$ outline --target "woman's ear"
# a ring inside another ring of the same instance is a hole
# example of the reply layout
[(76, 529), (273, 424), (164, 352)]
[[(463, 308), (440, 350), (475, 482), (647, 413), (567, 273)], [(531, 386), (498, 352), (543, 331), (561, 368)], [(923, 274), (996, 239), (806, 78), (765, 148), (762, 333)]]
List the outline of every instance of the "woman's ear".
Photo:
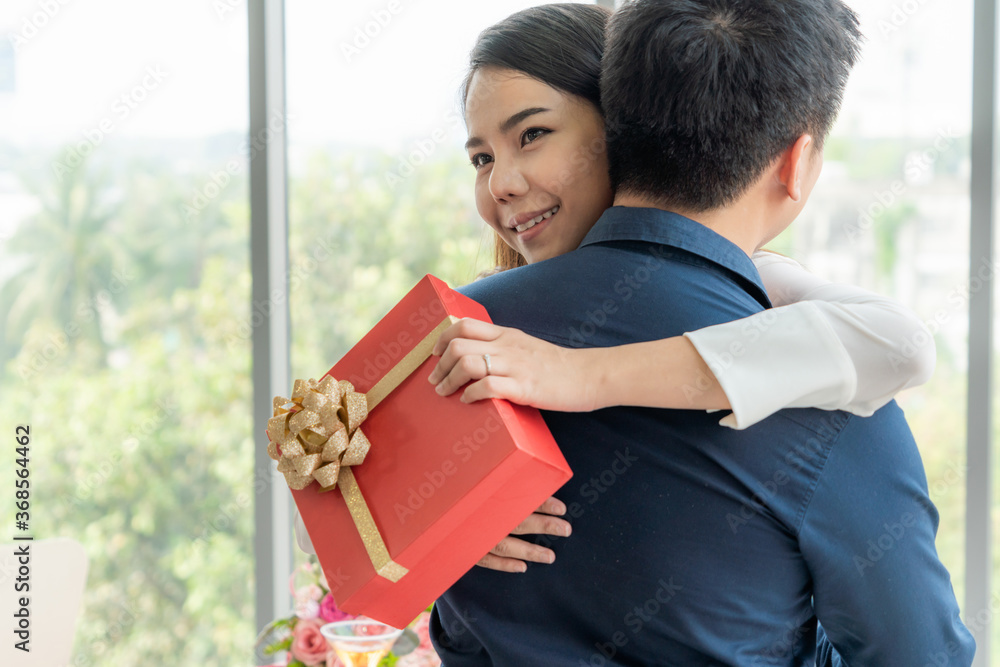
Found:
[(802, 200), (802, 185), (809, 163), (813, 156), (810, 149), (813, 144), (813, 137), (808, 134), (802, 134), (784, 154), (781, 168), (779, 172), (779, 181), (786, 191), (789, 198), (796, 203)]

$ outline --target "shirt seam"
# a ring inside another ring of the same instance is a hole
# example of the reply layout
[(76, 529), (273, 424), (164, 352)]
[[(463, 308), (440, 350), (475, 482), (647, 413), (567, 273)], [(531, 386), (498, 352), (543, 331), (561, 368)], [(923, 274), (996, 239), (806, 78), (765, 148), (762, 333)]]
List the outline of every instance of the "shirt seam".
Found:
[(833, 451), (847, 426), (855, 416), (849, 413), (845, 413), (847, 417), (828, 448), (826, 448), (820, 468), (815, 476), (806, 495), (803, 500), (802, 506), (796, 518), (795, 527), (795, 533), (796, 537), (800, 537), (806, 516), (810, 508), (815, 495), (816, 490), (825, 472), (825, 468)]

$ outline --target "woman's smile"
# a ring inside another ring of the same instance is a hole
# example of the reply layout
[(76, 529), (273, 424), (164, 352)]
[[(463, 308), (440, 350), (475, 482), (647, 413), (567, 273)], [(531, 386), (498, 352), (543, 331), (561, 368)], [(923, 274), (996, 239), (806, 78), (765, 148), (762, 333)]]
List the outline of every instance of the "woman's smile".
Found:
[[(531, 263), (561, 255), (576, 248), (613, 199), (603, 146), (604, 126), (599, 110), (587, 100), (563, 92), (518, 72), (494, 68), (484, 68), (473, 75), (468, 89), (466, 117), (470, 138), (467, 145), (476, 174), (476, 202), (479, 213), (507, 244)], [(597, 144), (602, 150), (591, 150)]]
[(549, 209), (539, 212), (524, 214), (519, 214), (512, 219), (512, 227), (519, 233), (524, 232), (547, 219), (551, 217), (558, 212), (559, 206), (557, 205)]

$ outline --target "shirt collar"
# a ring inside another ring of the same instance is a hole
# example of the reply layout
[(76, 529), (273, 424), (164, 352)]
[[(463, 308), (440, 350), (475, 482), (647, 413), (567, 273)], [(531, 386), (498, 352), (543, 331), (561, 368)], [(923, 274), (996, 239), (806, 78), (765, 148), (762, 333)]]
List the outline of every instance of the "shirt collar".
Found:
[(707, 227), (682, 215), (654, 208), (646, 208), (615, 206), (606, 210), (581, 243), (580, 247), (610, 241), (640, 241), (670, 246), (684, 250), (721, 266), (737, 275), (745, 289), (766, 308), (772, 307), (757, 270), (750, 258), (735, 244)]

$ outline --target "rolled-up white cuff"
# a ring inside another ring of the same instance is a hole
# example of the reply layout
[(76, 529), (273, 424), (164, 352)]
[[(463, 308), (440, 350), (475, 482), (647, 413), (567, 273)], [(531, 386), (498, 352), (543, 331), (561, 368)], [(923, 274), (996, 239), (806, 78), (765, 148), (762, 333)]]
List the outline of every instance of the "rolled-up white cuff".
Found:
[(830, 324), (814, 304), (805, 301), (776, 309), (767, 310), (748, 318), (709, 327), (685, 334), (711, 369), (730, 402), (732, 413), (719, 421), (722, 425), (736, 429), (744, 429), (787, 407), (814, 407), (837, 410), (853, 397), (857, 388), (857, 376), (852, 360)]

